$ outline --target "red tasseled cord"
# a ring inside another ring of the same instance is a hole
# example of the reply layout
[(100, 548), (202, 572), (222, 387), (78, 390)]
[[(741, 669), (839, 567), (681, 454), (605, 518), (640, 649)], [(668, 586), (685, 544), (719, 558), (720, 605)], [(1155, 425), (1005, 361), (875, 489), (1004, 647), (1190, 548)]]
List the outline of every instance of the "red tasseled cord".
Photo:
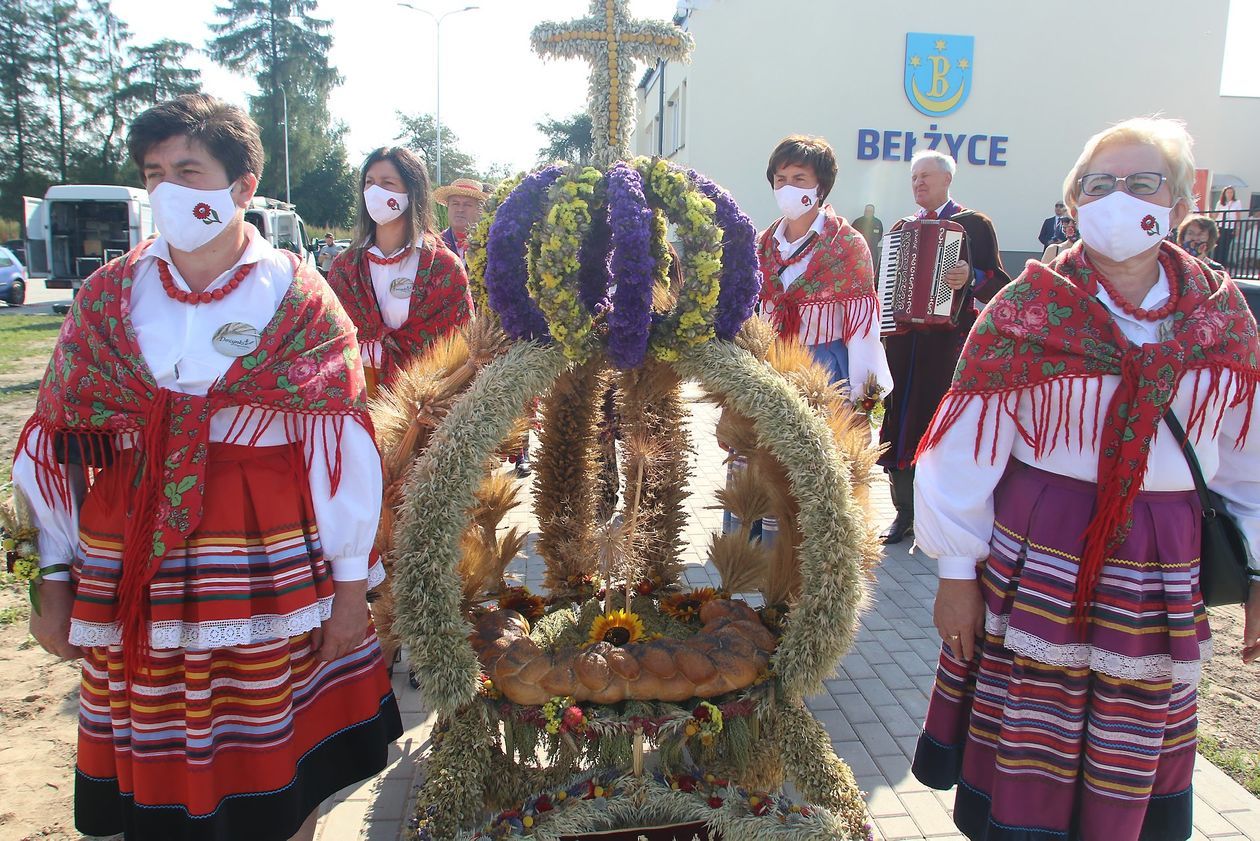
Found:
[(157, 503), (161, 492), (162, 466), (166, 455), (161, 446), (166, 436), (171, 391), (159, 389), (147, 411), (145, 425), (136, 444), (142, 449), (141, 476), (133, 491), (134, 508), (130, 510), (125, 528), (121, 578), (118, 588), (118, 619), (121, 630), (125, 672), (129, 676), (138, 674), (150, 645), (146, 629), (151, 606), (145, 592), (161, 563), (162, 557), (154, 557), (153, 536)]

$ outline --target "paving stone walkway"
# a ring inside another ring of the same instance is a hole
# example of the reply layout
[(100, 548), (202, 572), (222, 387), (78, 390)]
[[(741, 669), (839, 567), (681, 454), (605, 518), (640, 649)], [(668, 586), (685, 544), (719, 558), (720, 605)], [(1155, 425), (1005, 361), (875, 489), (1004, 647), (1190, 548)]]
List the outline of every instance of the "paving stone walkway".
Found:
[[(935, 568), (922, 553), (909, 554), (909, 543), (890, 548), (879, 572), (871, 608), (864, 617), (857, 641), (821, 694), (807, 699), (808, 706), (829, 731), (837, 753), (850, 764), (866, 797), (878, 836), (889, 841), (924, 838), (945, 841), (963, 840), (952, 821), (953, 792), (932, 791), (921, 784), (910, 774), (910, 763), (932, 683), (940, 643), (930, 619), (936, 584)], [(403, 841), (412, 811), (421, 758), (426, 753), (434, 714), (422, 708), (418, 693), (408, 687), (401, 667), (393, 680), (403, 714), (404, 735), (392, 749), (390, 766), (380, 776), (340, 792), (325, 808), (316, 837), (320, 841)], [(692, 441), (695, 447), (684, 575), (689, 586), (718, 586), (717, 572), (704, 562), (709, 534), (721, 528), (721, 512), (710, 507), (726, 473), (713, 436), (716, 408), (698, 400), (698, 390), (690, 389)], [(1200, 756), (1195, 771), (1194, 840), (1260, 841), (1260, 801)], [(540, 557), (530, 551), (509, 569), (530, 587), (540, 590), (543, 568)], [(537, 523), (526, 503), (505, 523), (537, 531)], [(891, 507), (883, 486), (871, 494), (882, 523), (891, 519)]]

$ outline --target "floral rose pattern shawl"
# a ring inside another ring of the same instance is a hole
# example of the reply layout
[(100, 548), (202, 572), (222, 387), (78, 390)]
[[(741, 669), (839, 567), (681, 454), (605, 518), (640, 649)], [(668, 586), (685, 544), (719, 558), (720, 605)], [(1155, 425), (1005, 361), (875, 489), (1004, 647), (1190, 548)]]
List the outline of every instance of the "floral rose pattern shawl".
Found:
[(400, 367), (423, 352), (436, 339), (448, 334), (464, 324), (472, 317), (472, 301), (466, 274), (460, 258), (434, 237), (426, 235), (412, 292), (407, 320), (395, 330), (385, 326), (376, 297), (366, 250), (347, 250), (338, 255), (329, 271), (328, 280), (357, 330), (359, 343), (380, 341), (382, 348), (381, 384), (388, 385)]
[(803, 275), (785, 291), (778, 274), (776, 231), (782, 220), (777, 221), (758, 237), (758, 257), (763, 279), (760, 298), (764, 309), (768, 309), (779, 336), (787, 338), (800, 336), (803, 323), (806, 327), (805, 344), (816, 344), (836, 338), (823, 336), (822, 331), (833, 322), (840, 309), (843, 316), (842, 340), (847, 344), (874, 326), (879, 314), (871, 255), (865, 240), (860, 233), (825, 204), (823, 230), (810, 252), (809, 263)]
[[(236, 436), (252, 435), (279, 418), (294, 440), (303, 441), (306, 465), (314, 458), (315, 425), (334, 419), (332, 441), (325, 440), (324, 453), (335, 494), (340, 476), (340, 437), (346, 418), (372, 429), (365, 405), (365, 384), (353, 328), (322, 278), (294, 260), (295, 277), (253, 353), (239, 358), (205, 396), (178, 393), (158, 386), (144, 360), (129, 317), (131, 291), (136, 263), (147, 249), (147, 243), (94, 272), (76, 297), (41, 385), (36, 408), (18, 442), (35, 460), (41, 491), (51, 502), (68, 505), (71, 485), (63, 451), (72, 442), (80, 454), (111, 452), (122, 434), (130, 435), (144, 455), (125, 532), (118, 610), (128, 662), (137, 663), (148, 611), (147, 586), (167, 552), (181, 545), (200, 522), (209, 448), (210, 418), (221, 409), (237, 407), (257, 424), (241, 423)], [(41, 433), (34, 448), (31, 433), (37, 428)]]
[[(1074, 385), (1081, 380), (1109, 375), (1120, 376), (1120, 385), (1104, 415), (1098, 405), (1093, 408), (1099, 447), (1097, 510), (1088, 528), (1076, 593), (1077, 619), (1082, 619), (1107, 553), (1122, 541), (1129, 530), (1132, 503), (1142, 484), (1154, 435), (1185, 373), (1198, 370), (1211, 373), (1208, 388), (1195, 388), (1190, 416), (1184, 425), (1188, 436), (1208, 426), (1207, 409), (1220, 396), (1222, 409), (1246, 404), (1248, 415), (1239, 444), (1245, 440), (1260, 370), (1256, 323), (1238, 287), (1223, 273), (1215, 273), (1177, 247), (1162, 242), (1158, 259), (1180, 295), (1172, 315), (1172, 337), (1159, 343), (1133, 345), (1122, 332), (1106, 307), (1098, 301), (1096, 272), (1079, 242), (1050, 267), (1031, 260), (1024, 274), (1001, 291), (984, 309), (968, 337), (952, 384), (921, 443), (919, 453), (935, 446), (975, 399), (985, 405), (974, 446), (979, 459), (987, 415), (994, 410), (994, 445), (998, 424), (1010, 420), (1039, 457), (1066, 439), (1064, 422), (1068, 411), (1078, 411), (1084, 428), (1084, 402)], [(1026, 428), (1018, 421), (1017, 406), (1021, 393), (1032, 399), (1033, 428)]]

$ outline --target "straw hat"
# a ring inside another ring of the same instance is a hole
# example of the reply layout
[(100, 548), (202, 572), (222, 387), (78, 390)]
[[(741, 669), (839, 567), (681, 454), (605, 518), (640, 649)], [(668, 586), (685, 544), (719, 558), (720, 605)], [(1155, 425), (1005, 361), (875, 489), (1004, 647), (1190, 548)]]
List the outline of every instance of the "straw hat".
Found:
[(483, 189), (481, 182), (467, 178), (459, 178), (448, 185), (437, 188), (434, 192), (434, 199), (438, 204), (446, 205), (448, 199), (453, 196), (464, 196), (480, 201), (486, 200), (489, 196)]

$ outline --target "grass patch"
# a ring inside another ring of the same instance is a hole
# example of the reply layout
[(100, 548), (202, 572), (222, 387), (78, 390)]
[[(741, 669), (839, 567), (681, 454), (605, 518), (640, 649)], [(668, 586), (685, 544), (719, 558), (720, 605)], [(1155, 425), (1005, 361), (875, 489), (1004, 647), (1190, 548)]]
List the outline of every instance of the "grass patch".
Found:
[(19, 604), (0, 609), (0, 627), (4, 627), (25, 621), (30, 617), (30, 605), (25, 603)]
[[(64, 316), (50, 315), (6, 315), (0, 319), (0, 372), (10, 373), (29, 366), (28, 357), (50, 355), (64, 320)], [(42, 372), (42, 363), (33, 373), (34, 377)]]
[(1200, 734), (1198, 741), (1198, 752), (1238, 782), (1254, 796), (1260, 797), (1260, 751), (1252, 751), (1229, 747), (1222, 744), (1220, 740), (1214, 737)]

